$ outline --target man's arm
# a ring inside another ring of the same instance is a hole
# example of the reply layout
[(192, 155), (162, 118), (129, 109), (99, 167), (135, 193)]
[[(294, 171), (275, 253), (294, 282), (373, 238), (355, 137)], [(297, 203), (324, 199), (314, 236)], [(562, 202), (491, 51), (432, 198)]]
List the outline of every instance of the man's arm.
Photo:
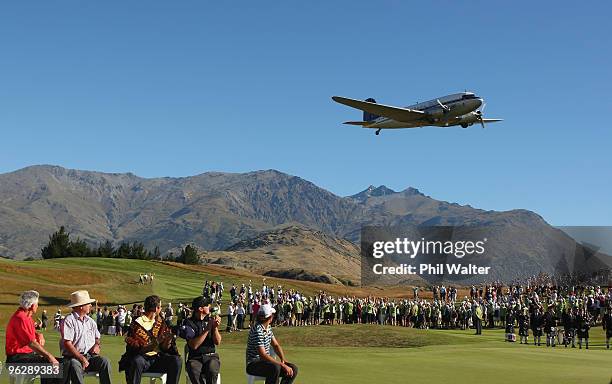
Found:
[(81, 364), (84, 370), (85, 369), (86, 369), (89, 364), (87, 358), (78, 351), (72, 342), (72, 341), (68, 340), (64, 340), (64, 346), (65, 350), (69, 353), (70, 356), (78, 360)]
[(59, 363), (58, 362), (53, 355), (45, 350), (43, 346), (40, 345), (37, 341), (33, 340), (28, 345), (30, 348), (40, 355), (46, 358), (50, 363), (54, 365), (58, 365)]
[(204, 341), (208, 335), (210, 331), (210, 322), (209, 325), (204, 331), (202, 334), (191, 339), (187, 340), (187, 343), (192, 350), (195, 350), (199, 348)]
[(88, 352), (88, 353), (97, 355), (98, 354), (100, 353), (100, 348), (101, 350), (100, 343), (100, 339), (98, 338), (95, 339), (95, 343), (92, 347)]
[(286, 362), (282, 348), (274, 336), (271, 341), (272, 346), (276, 353), (282, 363), (284, 363)]
[(293, 377), (293, 371), (291, 367), (287, 365), (282, 348), (278, 342), (275, 337), (272, 337), (271, 344), (276, 353), (280, 360), (281, 361), (277, 361), (270, 356), (266, 354), (264, 347), (259, 346), (259, 352), (260, 356), (265, 360), (279, 365), (286, 373), (288, 377)]
[(213, 336), (212, 334), (213, 341), (215, 345), (220, 345), (222, 337), (219, 331), (219, 326), (221, 323), (221, 318), (217, 315), (213, 321), (212, 320), (213, 326)]

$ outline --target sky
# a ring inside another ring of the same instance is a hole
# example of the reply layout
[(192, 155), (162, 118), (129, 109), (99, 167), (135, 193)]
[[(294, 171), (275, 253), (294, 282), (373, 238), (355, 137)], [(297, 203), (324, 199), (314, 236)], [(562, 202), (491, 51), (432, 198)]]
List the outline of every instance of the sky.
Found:
[[(411, 186), (434, 198), (490, 210), (532, 209), (553, 225), (612, 225), (612, 166), (610, 114), (612, 110), (612, 46), (609, 41), (612, 6), (609, 2), (576, 3), (460, 1), (331, 1), (219, 2), (195, 1), (26, 1), (0, 4), (0, 174), (36, 164), (52, 164), (69, 168), (107, 172), (131, 172), (141, 177), (190, 176), (209, 171), (238, 172), (274, 169), (304, 178), (340, 196), (352, 195), (371, 185), (385, 185), (397, 191)], [(466, 90), (473, 91), (486, 100), (485, 117), (505, 120), (485, 127), (388, 130), (375, 137), (374, 131), (340, 123), (361, 118), (361, 112), (330, 101), (333, 95), (364, 99), (372, 96), (380, 103), (402, 106)]]

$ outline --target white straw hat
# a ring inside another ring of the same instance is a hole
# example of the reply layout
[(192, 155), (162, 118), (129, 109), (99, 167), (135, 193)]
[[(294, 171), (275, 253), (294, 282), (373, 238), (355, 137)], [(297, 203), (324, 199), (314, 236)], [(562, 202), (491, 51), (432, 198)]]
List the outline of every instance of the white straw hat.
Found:
[(71, 301), (68, 307), (72, 308), (73, 307), (81, 306), (87, 304), (93, 303), (97, 300), (90, 298), (88, 291), (84, 290), (80, 290), (72, 293), (70, 299)]

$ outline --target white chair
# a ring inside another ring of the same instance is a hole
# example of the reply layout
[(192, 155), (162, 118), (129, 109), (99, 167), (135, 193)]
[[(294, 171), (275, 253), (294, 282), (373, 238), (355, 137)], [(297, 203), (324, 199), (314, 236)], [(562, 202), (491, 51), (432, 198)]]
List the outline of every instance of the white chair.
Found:
[(99, 381), (99, 373), (97, 372), (91, 371), (93, 372), (84, 372), (83, 375), (84, 378), (89, 377), (93, 377), (98, 379)]
[[(247, 384), (252, 384), (256, 381), (266, 381), (266, 377), (265, 377), (250, 375), (248, 373), (246, 374), (247, 380)], [(271, 351), (270, 356), (274, 358), (276, 355), (275, 351), (270, 346)]]
[(155, 380), (158, 379), (160, 380), (162, 384), (166, 384), (167, 377), (167, 373), (148, 372), (144, 372), (142, 375), (143, 378), (147, 376), (150, 380), (150, 384), (155, 384)]
[(21, 375), (17, 376), (9, 375), (9, 383), (12, 384), (33, 384), (35, 381), (39, 376), (23, 376)]
[(247, 382), (248, 384), (252, 384), (256, 381), (264, 381), (265, 383), (266, 377), (263, 377), (250, 375), (247, 374)]
[[(189, 345), (185, 344), (184, 350), (184, 354), (185, 374), (185, 380), (186, 384), (191, 384), (191, 382), (189, 376), (187, 372), (187, 367), (188, 353), (189, 351), (188, 346)], [(217, 378), (217, 382), (214, 384), (221, 384), (221, 374), (219, 373)]]

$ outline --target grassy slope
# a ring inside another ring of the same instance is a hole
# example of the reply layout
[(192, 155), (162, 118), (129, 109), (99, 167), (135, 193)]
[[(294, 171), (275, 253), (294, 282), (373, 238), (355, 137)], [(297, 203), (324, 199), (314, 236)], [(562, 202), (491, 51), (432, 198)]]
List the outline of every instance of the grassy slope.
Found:
[[(205, 280), (223, 281), (226, 289), (226, 299), (232, 283), (241, 284), (252, 280), (254, 288), (261, 287), (262, 277), (242, 270), (234, 270), (216, 266), (191, 266), (174, 263), (113, 259), (87, 258), (64, 259), (29, 261), (13, 261), (0, 258), (0, 280), (2, 287), (0, 291), (0, 329), (7, 321), (17, 302), (20, 292), (29, 289), (35, 289), (41, 293), (41, 309), (47, 309), (48, 313), (54, 313), (58, 307), (63, 306), (69, 301), (70, 293), (78, 289), (87, 289), (93, 297), (103, 304), (128, 304), (142, 301), (147, 295), (156, 294), (165, 300), (186, 302), (200, 294)], [(337, 294), (353, 294), (363, 296), (371, 293), (396, 297), (409, 295), (405, 289), (378, 289), (346, 288), (342, 286), (272, 278), (267, 278), (266, 283), (275, 285), (282, 284), (284, 289), (293, 288), (309, 294), (322, 290)], [(142, 285), (138, 283), (139, 273), (155, 273), (155, 281), (153, 285)]]
[[(600, 328), (592, 330), (592, 341), (595, 345), (590, 350), (554, 349), (504, 343), (501, 330), (488, 331), (481, 337), (472, 336), (470, 331), (425, 331), (393, 327), (363, 326), (328, 326), (297, 328), (278, 328), (274, 332), (286, 348), (287, 356), (300, 367), (300, 383), (340, 383), (399, 382), (435, 383), (440, 382), (477, 383), (488, 381), (499, 383), (535, 382), (542, 383), (607, 383), (611, 377), (610, 364), (612, 352), (602, 348), (603, 335)], [(4, 328), (10, 314), (14, 311), (18, 293), (26, 289), (37, 289), (43, 296), (41, 309), (46, 307), (51, 313), (60, 305), (64, 305), (71, 291), (81, 288), (89, 289), (93, 296), (105, 302), (125, 303), (140, 302), (144, 296), (154, 293), (171, 300), (187, 299), (199, 294), (203, 280), (212, 278), (226, 282), (260, 282), (256, 276), (220, 268), (195, 267), (129, 260), (89, 259), (65, 260), (18, 262), (0, 260), (0, 338), (4, 341)], [(220, 349), (223, 383), (244, 383), (244, 355), (246, 332), (223, 334), (224, 340)], [(116, 364), (124, 348), (123, 340), (118, 337), (103, 336), (103, 352)], [(325, 285), (269, 279), (276, 284), (297, 287), (307, 292), (331, 288)], [(140, 272), (154, 272), (157, 277), (154, 286), (143, 286), (135, 283)], [(58, 334), (51, 330), (46, 332), (47, 343), (52, 352), (57, 353)], [(124, 378), (115, 371), (114, 383), (124, 382)], [(344, 287), (332, 287), (338, 293), (343, 293)], [(6, 383), (6, 376), (0, 376), (0, 383)], [(364, 294), (364, 290), (356, 289), (353, 293)], [(4, 351), (2, 347), (0, 358), (4, 361)]]

